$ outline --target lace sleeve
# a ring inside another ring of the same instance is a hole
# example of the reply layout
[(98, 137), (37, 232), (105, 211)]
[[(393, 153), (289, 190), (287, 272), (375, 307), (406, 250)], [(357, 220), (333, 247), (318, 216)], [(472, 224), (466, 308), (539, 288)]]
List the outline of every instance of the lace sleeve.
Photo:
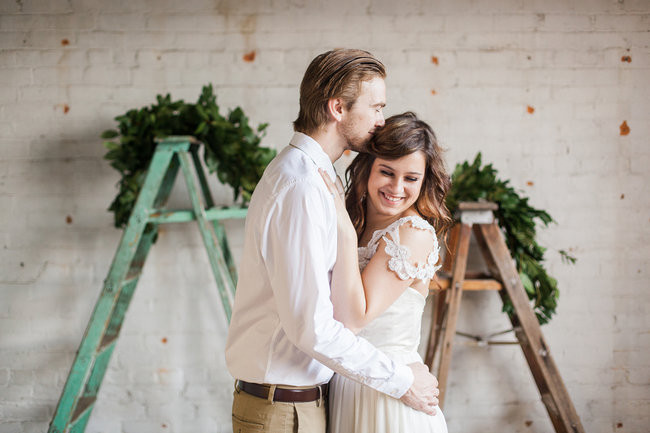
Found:
[[(386, 234), (381, 237), (386, 243), (385, 251), (390, 257), (388, 264), (389, 269), (397, 274), (401, 280), (414, 279), (419, 279), (423, 281), (430, 280), (441, 266), (435, 266), (438, 260), (439, 248), (435, 234), (433, 232), (434, 242), (434, 248), (428, 255), (427, 259), (424, 263), (414, 264), (410, 261), (411, 252), (407, 246), (400, 244), (399, 235), (399, 227), (390, 233), (392, 240)], [(414, 224), (415, 228), (422, 229)]]

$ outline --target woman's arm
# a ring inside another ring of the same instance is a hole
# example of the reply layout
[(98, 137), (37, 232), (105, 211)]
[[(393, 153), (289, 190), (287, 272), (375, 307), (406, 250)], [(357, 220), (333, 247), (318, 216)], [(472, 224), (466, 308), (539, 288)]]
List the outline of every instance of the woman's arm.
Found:
[(367, 315), (367, 300), (359, 268), (357, 248), (357, 237), (355, 232), (352, 237), (341, 228), (339, 223), (337, 243), (337, 259), (332, 273), (331, 292), (331, 299), (334, 309), (334, 318), (342, 323), (356, 334), (368, 323), (364, 320)]
[(326, 172), (318, 169), (334, 199), (337, 217), (337, 259), (332, 273), (331, 292), (331, 299), (334, 309), (334, 318), (357, 334), (363, 326), (357, 326), (366, 314), (366, 298), (361, 277), (359, 270), (357, 248), (357, 234), (347, 212), (344, 202), (343, 193), (339, 191)]
[[(357, 248), (357, 235), (347, 213), (342, 199), (336, 192), (336, 188), (326, 174), (323, 177), (334, 197), (337, 211), (338, 230), (337, 249), (337, 260), (333, 270), (331, 288), (331, 298), (334, 308), (334, 318), (356, 333), (367, 324), (386, 310), (414, 282), (414, 278), (402, 279), (388, 266), (391, 257), (386, 251), (386, 240), (380, 240), (376, 252), (361, 275), (359, 271)], [(435, 245), (430, 231), (417, 229), (406, 224), (399, 229), (400, 245), (406, 246), (411, 252), (411, 263), (424, 263)]]

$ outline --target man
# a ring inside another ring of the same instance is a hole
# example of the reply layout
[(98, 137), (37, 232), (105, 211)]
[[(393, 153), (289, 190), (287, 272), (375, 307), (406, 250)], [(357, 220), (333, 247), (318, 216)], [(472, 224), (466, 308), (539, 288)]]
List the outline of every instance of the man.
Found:
[(381, 352), (334, 320), (330, 292), (331, 272), (336, 259), (336, 220), (334, 202), (319, 173), (319, 167), (335, 179), (333, 164), (346, 149), (363, 151), (374, 130), (384, 124), (383, 109), (385, 102), (384, 66), (367, 51), (342, 49), (327, 52), (316, 57), (305, 72), (300, 91), (300, 112), (294, 124), (295, 133), (288, 146), (270, 163), (252, 196), (246, 221), (244, 249), (230, 328), (226, 346), (226, 359), (229, 371), (237, 379), (233, 405), (233, 430), (238, 433), (252, 430), (325, 433), (326, 424), (325, 397), (332, 370), (401, 400), (411, 407), (431, 414), (435, 413), (437, 382), (423, 364), (399, 365), (390, 360)]

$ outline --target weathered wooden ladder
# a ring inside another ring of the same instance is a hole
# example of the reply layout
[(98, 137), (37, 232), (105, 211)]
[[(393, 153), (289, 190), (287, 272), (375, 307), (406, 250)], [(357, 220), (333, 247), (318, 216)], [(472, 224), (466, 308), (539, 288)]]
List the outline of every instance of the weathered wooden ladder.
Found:
[[(438, 378), (440, 393), (440, 407), (443, 407), (454, 339), (463, 290), (498, 290), (502, 300), (510, 299), (514, 307), (514, 312), (510, 317), (518, 342), (522, 349), (556, 432), (561, 433), (585, 433), (582, 425), (545, 341), (538, 321), (532, 309), (516, 268), (493, 214), (497, 207), (494, 203), (461, 203), (459, 207), (460, 221), (452, 228), (441, 276), (437, 282), (442, 290), (437, 290), (436, 282), (432, 282), (433, 308), (431, 331), (424, 361)], [(466, 279), (467, 261), (472, 230), (484, 259), (493, 278), (480, 278)], [(437, 358), (438, 370), (434, 372), (434, 362)]]
[[(199, 144), (193, 137), (179, 136), (160, 140), (148, 169), (144, 183), (121, 239), (102, 290), (80, 345), (49, 428), (49, 433), (79, 433), (84, 431), (97, 398), (97, 394), (119, 335), (125, 315), (144, 265), (145, 260), (158, 232), (158, 226), (165, 223), (197, 221), (215, 278), (227, 319), (230, 319), (237, 275), (221, 220), (246, 217), (246, 208), (215, 208), (198, 153)], [(185, 179), (193, 209), (172, 211), (163, 209), (173, 187), (180, 166)], [(196, 178), (191, 171), (191, 160), (195, 165)], [(203, 197), (199, 197), (199, 186)]]

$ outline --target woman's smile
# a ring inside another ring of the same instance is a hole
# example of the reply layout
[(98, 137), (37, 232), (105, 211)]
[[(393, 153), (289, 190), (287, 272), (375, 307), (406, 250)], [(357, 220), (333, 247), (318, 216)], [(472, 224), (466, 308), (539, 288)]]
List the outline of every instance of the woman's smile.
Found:
[(386, 192), (380, 191), (381, 196), (385, 199), (390, 203), (397, 203), (403, 199), (403, 197), (392, 195)]

